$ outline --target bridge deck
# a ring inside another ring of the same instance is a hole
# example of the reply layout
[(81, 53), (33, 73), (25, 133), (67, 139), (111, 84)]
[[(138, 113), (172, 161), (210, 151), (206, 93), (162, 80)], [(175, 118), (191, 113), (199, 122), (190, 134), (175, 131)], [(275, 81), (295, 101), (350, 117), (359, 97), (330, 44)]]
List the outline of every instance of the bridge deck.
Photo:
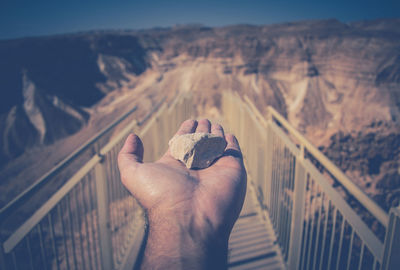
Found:
[(229, 252), (228, 257), (229, 265), (229, 269), (285, 269), (279, 247), (275, 240), (276, 239), (272, 225), (269, 219), (265, 220), (260, 214), (252, 188), (248, 186), (245, 202), (240, 216), (233, 229), (229, 242)]

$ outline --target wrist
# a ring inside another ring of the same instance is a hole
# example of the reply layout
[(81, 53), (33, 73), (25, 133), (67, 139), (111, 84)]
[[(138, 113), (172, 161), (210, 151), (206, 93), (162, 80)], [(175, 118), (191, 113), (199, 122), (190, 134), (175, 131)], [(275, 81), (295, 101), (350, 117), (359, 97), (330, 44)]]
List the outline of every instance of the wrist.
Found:
[(226, 268), (228, 244), (228, 240), (229, 234), (221, 233), (217, 231), (205, 220), (199, 219), (191, 215), (176, 215), (160, 216), (151, 212), (148, 215), (148, 239), (146, 252), (150, 252), (152, 257), (157, 256), (160, 260), (160, 268), (165, 268), (167, 267), (179, 269), (222, 269)]

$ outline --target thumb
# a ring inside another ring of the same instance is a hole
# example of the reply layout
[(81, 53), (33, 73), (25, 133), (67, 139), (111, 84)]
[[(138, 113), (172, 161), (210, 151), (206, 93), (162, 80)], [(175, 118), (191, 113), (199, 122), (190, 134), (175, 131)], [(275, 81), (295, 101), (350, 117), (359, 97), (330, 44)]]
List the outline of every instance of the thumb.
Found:
[(139, 137), (134, 134), (130, 134), (127, 138), (123, 146), (118, 155), (118, 165), (123, 183), (124, 183), (126, 179), (131, 173), (135, 171), (138, 166), (142, 163), (144, 150), (143, 144)]

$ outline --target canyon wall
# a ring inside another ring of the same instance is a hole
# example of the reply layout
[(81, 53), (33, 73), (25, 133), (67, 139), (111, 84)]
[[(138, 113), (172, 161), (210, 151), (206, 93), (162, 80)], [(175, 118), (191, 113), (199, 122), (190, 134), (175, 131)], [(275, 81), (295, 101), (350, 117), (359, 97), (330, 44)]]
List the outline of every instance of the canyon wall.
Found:
[(309, 21), (262, 26), (240, 25), (216, 28), (195, 25), (134, 31), (104, 31), (0, 41), (0, 128), (0, 158), (3, 165), (31, 148), (48, 144), (77, 132), (93, 120), (95, 111), (98, 118), (102, 116), (96, 108), (105, 108), (118, 105), (118, 94), (131, 95), (134, 100), (138, 88), (146, 96), (170, 96), (180, 91), (191, 91), (195, 96), (200, 114), (218, 117), (222, 91), (234, 91), (250, 97), (264, 115), (268, 106), (273, 106), (341, 168), (365, 191), (371, 195), (385, 208), (398, 204), (400, 197), (400, 19), (359, 22), (346, 24), (335, 20)]

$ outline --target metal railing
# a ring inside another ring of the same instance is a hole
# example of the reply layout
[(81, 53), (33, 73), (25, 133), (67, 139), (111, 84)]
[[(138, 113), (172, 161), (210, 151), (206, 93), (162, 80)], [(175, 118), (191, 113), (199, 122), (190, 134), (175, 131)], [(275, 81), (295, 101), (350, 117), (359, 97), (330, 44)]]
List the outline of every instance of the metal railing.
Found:
[[(250, 182), (256, 191), (263, 215), (271, 218), (283, 258), (289, 269), (396, 269), (400, 264), (398, 253), (400, 252), (400, 209), (394, 208), (387, 214), (355, 185), (347, 177), (273, 109), (268, 108), (268, 120), (263, 116), (248, 98), (227, 92), (223, 96), (222, 109), (227, 129), (236, 134), (241, 144)], [(116, 156), (128, 134), (132, 131), (140, 134), (145, 147), (145, 161), (151, 161), (163, 154), (167, 147), (169, 139), (182, 121), (193, 115), (190, 97), (178, 96), (171, 104), (164, 102), (141, 121), (131, 123), (107, 144), (83, 166), (42, 206), (21, 225), (14, 229), (0, 245), (0, 269), (126, 269), (132, 266), (142, 242), (144, 223), (142, 210), (120, 183), (116, 160)], [(370, 220), (362, 217), (364, 212), (373, 217), (373, 224), (378, 223), (384, 228), (385, 240), (379, 236), (380, 231), (371, 228)], [(345, 196), (332, 186), (332, 178), (347, 190)], [(350, 197), (362, 206), (363, 211), (357, 211), (348, 202)]]
[[(144, 218), (142, 210), (133, 198), (121, 184), (116, 162), (118, 153), (122, 146), (128, 134), (134, 131), (142, 137), (146, 151), (145, 160), (153, 160), (160, 156), (166, 149), (168, 140), (177, 129), (180, 122), (192, 116), (192, 106), (188, 95), (177, 96), (169, 105), (165, 101), (154, 107), (152, 111), (140, 121), (134, 121), (129, 124), (103, 147), (85, 164), (46, 202), (18, 227), (8, 233), (6, 238), (2, 240), (0, 248), (0, 269), (127, 269), (131, 269), (141, 245), (144, 233)], [(2, 216), (3, 218), (23, 200), (29, 196), (23, 195), (8, 205)], [(38, 188), (35, 186), (23, 194), (29, 194)], [(80, 148), (82, 149), (95, 142), (92, 140)], [(70, 157), (74, 159), (77, 154)]]
[[(267, 120), (246, 96), (242, 98), (235, 94), (225, 92), (223, 100), (223, 113), (227, 126), (237, 135), (242, 147), (249, 178), (255, 190), (264, 215), (268, 215), (273, 224), (283, 258), (289, 269), (399, 269), (400, 239), (400, 208), (392, 208), (389, 214), (384, 211), (352, 182), (331, 162), (299, 133), (278, 113), (272, 107), (268, 108)], [(361, 211), (352, 208), (348, 202), (349, 199), (358, 201), (357, 207), (361, 205)], [(342, 188), (346, 190), (345, 194), (332, 186), (332, 179), (338, 182)], [(382, 226), (386, 235), (383, 241), (379, 236), (380, 230), (373, 228)], [(364, 218), (365, 215), (373, 218)]]
[(88, 141), (70, 154), (64, 159), (45, 174), (32, 183), (32, 184), (17, 196), (8, 202), (5, 206), (0, 209), (0, 219), (4, 219), (12, 212), (21, 207), (24, 202), (30, 197), (34, 194), (47, 183), (62, 170), (66, 168), (71, 162), (75, 160), (91, 147), (93, 146), (99, 148), (98, 142), (108, 133), (112, 130), (123, 121), (132, 115), (137, 109), (136, 106), (127, 112), (122, 116), (114, 121), (109, 125), (95, 135)]

